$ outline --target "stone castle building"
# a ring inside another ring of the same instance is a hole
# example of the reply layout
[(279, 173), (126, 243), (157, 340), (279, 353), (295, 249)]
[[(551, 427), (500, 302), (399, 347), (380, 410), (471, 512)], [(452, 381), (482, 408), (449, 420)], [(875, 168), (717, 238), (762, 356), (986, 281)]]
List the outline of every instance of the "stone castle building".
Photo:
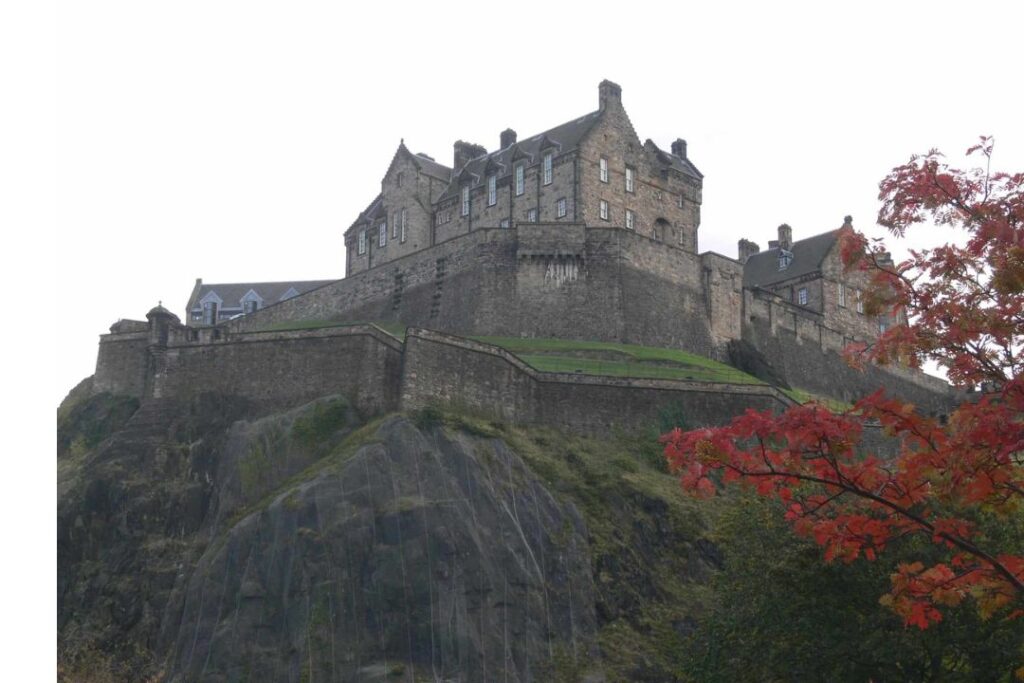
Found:
[[(852, 340), (869, 340), (898, 320), (868, 316), (861, 297), (864, 274), (842, 269), (838, 237), (850, 224), (796, 241), (785, 224), (763, 252), (751, 240), (740, 240), (737, 258), (697, 250), (703, 178), (680, 138), (666, 151), (638, 137), (624, 108), (619, 85), (601, 82), (597, 110), (520, 141), (514, 130), (503, 131), (497, 151), (456, 141), (451, 168), (400, 143), (383, 177), (380, 191), (344, 233), (347, 276), (303, 291), (241, 285), (196, 286), (184, 325), (168, 311), (153, 309), (148, 322), (121, 322), (102, 338), (94, 388), (154, 398), (220, 390), (247, 397), (257, 405), (285, 405), (342, 389), (368, 411), (392, 410), (438, 402), (487, 411), (514, 421), (545, 421), (594, 431), (649, 418), (658, 406), (673, 400), (706, 422), (724, 419), (751, 406), (781, 406), (789, 399), (775, 387), (791, 387), (842, 400), (853, 400), (882, 387), (937, 412), (950, 401), (946, 382), (900, 366), (853, 371), (839, 355)], [(472, 338), (489, 336), (553, 338), (613, 342), (679, 349), (732, 364), (769, 382), (763, 389), (696, 382), (595, 377), (539, 373), (505, 351)], [(242, 310), (214, 323), (203, 306), (215, 297)], [(393, 323), (409, 328), (403, 340), (366, 323)]]

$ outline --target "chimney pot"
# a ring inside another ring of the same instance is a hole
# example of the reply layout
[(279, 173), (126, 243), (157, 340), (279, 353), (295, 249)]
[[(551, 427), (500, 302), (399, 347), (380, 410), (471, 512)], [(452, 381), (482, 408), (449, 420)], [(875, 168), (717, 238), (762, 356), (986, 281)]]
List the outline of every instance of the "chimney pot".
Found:
[(453, 168), (457, 170), (462, 167), (470, 160), (486, 153), (486, 149), (482, 146), (460, 140), (454, 142), (454, 149)]
[(517, 134), (513, 129), (509, 128), (500, 133), (500, 149), (504, 149), (517, 142)]
[(792, 246), (792, 228), (787, 224), (783, 224), (778, 227), (778, 240), (779, 246), (783, 249), (790, 250)]
[(740, 239), (738, 243), (738, 259), (740, 262), (745, 264), (750, 257), (760, 251), (759, 245), (747, 239)]
[(617, 84), (606, 79), (599, 84), (599, 108), (604, 111), (610, 103), (617, 103), (621, 104), (621, 87)]
[(684, 139), (678, 138), (672, 143), (671, 148), (672, 154), (682, 159), (687, 159), (687, 143)]

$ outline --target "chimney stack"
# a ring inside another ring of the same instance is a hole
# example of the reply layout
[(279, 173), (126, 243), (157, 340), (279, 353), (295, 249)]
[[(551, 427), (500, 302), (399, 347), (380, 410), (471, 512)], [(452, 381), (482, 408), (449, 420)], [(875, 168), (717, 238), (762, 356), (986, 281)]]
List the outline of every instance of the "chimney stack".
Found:
[(741, 263), (745, 264), (752, 255), (759, 253), (760, 249), (759, 245), (747, 239), (740, 239), (738, 243), (738, 259)]
[(843, 228), (852, 228), (852, 216), (848, 215), (847, 214), (844, 218)]
[(608, 80), (603, 80), (599, 85), (599, 109), (603, 111), (607, 108), (609, 104), (615, 103), (621, 105), (621, 87), (617, 84)]
[(454, 142), (454, 154), (453, 167), (456, 171), (461, 168), (470, 160), (486, 153), (486, 149), (482, 146), (460, 140)]
[(500, 149), (504, 149), (517, 142), (517, 134), (513, 129), (509, 128), (500, 133)]
[(672, 154), (681, 159), (686, 159), (687, 155), (687, 143), (684, 139), (678, 138), (671, 144), (671, 150)]
[(770, 240), (768, 243), (768, 248), (769, 250), (773, 250), (778, 249), (779, 245), (779, 241), (777, 240)]
[(791, 250), (792, 246), (792, 228), (787, 224), (783, 224), (778, 227), (778, 241), (780, 249)]

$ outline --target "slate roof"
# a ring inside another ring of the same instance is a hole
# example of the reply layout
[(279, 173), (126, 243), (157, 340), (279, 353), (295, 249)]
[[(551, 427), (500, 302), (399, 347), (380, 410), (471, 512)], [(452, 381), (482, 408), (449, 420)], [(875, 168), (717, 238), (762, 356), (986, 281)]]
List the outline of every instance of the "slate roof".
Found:
[(771, 249), (752, 255), (744, 266), (743, 283), (745, 287), (765, 286), (793, 279), (820, 270), (825, 257), (836, 243), (841, 231), (838, 229), (793, 242), (791, 250), (793, 257), (788, 267), (779, 271), (779, 248)]
[(452, 181), (437, 201), (441, 201), (457, 196), (462, 186), (461, 178), (470, 178), (470, 186), (479, 186), (487, 176), (491, 171), (502, 177), (511, 173), (513, 156), (519, 157), (525, 154), (533, 163), (539, 162), (541, 147), (553, 144), (559, 154), (576, 148), (582, 139), (593, 127), (599, 118), (601, 111), (597, 110), (544, 132), (519, 141), (505, 148), (478, 157), (467, 162), (465, 166), (454, 174)]
[(684, 174), (698, 179), (702, 179), (703, 175), (688, 158), (681, 158), (661, 149), (649, 139), (647, 141), (653, 149), (656, 157), (658, 161), (667, 166)]
[(438, 178), (447, 182), (451, 180), (452, 169), (429, 158), (420, 153), (411, 155), (414, 161), (425, 174)]
[(188, 303), (190, 313), (200, 307), (199, 302), (211, 291), (216, 293), (223, 301), (222, 309), (242, 308), (241, 300), (250, 290), (254, 290), (262, 299), (264, 307), (278, 302), (293, 287), (299, 295), (331, 283), (336, 280), (318, 280), (316, 281), (302, 281), (246, 283), (201, 284)]

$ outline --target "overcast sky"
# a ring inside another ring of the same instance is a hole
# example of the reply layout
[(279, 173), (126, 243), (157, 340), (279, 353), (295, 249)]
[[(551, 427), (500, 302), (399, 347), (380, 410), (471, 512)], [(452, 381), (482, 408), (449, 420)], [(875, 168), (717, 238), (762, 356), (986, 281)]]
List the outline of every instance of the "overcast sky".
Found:
[(119, 318), (141, 319), (160, 299), (181, 317), (195, 278), (213, 282), (338, 278), (344, 274), (343, 231), (374, 196), (399, 140), (450, 165), (453, 141), (461, 138), (496, 149), (500, 131), (511, 126), (524, 138), (597, 108), (597, 84), (606, 77), (622, 85), (624, 104), (639, 135), (667, 148), (677, 136), (688, 140), (690, 157), (705, 176), (699, 248), (733, 256), (740, 236), (765, 244), (781, 221), (792, 225), (797, 239), (837, 227), (851, 213), (856, 227), (875, 234), (877, 181), (912, 154), (937, 146), (958, 159), (979, 134), (996, 135), (996, 166), (1010, 171), (1024, 168), (1024, 128), (1021, 124), (1021, 13), (1013, 4), (817, 2), (804, 5), (701, 3), (516, 3), (416, 4), (317, 2), (97, 2), (63, 3), (57, 16), (58, 306), (63, 317), (55, 400), (94, 369), (98, 336)]

